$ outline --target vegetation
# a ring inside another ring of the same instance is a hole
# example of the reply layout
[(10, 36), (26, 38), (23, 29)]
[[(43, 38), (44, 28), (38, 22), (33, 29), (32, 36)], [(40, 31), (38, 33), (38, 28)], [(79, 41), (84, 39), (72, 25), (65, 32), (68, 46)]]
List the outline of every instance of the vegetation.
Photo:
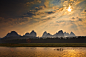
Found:
[(25, 37), (21, 38), (23, 37), (12, 39), (11, 40), (12, 36), (11, 38), (6, 38), (0, 39), (0, 46), (13, 47), (86, 47), (86, 36), (81, 36), (77, 37), (70, 37), (62, 38), (62, 37), (60, 38), (56, 37), (58, 38), (27, 38), (27, 36), (25, 40)]
[(10, 43), (0, 43), (0, 46), (11, 47), (86, 47), (86, 43), (14, 43), (16, 44)]

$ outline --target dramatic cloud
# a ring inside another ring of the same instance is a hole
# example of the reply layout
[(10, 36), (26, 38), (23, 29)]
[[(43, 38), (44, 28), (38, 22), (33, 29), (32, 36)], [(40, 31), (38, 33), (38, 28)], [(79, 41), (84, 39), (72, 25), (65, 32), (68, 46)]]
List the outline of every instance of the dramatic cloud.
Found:
[[(72, 31), (77, 35), (84, 35), (86, 32), (86, 5), (85, 7), (86, 3), (86, 0), (14, 0), (10, 1), (12, 0), (8, 0), (6, 1), (2, 0), (0, 3), (0, 8), (1, 6), (0, 11), (0, 30), (2, 34), (0, 36), (2, 37), (4, 34), (6, 30), (6, 33), (11, 30), (15, 30), (19, 32), (19, 34), (23, 35), (24, 32), (31, 32), (29, 31), (34, 30), (36, 31), (38, 36), (42, 36), (40, 35), (45, 31), (47, 31), (53, 34), (57, 31), (59, 31), (61, 29), (64, 31), (70, 32)], [(85, 31), (82, 33), (80, 32)], [(5, 29), (6, 28), (8, 29)]]
[(25, 3), (27, 4), (25, 5), (29, 6), (33, 4), (40, 3), (41, 3), (41, 0), (33, 0), (35, 1), (31, 0), (33, 1), (29, 0), (31, 1)]
[(10, 18), (6, 19), (2, 17), (0, 17), (0, 27), (4, 26), (8, 26), (19, 25), (17, 24), (21, 25), (27, 23), (25, 22), (29, 22), (30, 18), (29, 19), (25, 18), (14, 18), (16, 19)]
[(49, 14), (55, 13), (51, 11), (52, 12), (46, 12)]

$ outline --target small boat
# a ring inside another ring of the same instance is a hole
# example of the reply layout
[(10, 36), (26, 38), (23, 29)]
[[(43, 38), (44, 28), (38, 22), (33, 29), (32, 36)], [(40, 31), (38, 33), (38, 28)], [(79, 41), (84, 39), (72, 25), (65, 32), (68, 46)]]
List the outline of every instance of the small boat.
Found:
[(59, 48), (61, 49), (53, 49), (59, 51), (63, 51), (63, 49)]

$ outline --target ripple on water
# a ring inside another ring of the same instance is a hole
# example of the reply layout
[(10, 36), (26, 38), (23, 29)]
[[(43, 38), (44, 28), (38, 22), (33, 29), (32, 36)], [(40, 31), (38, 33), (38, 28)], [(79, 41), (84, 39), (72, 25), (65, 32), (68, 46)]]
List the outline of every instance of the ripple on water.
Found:
[(0, 57), (85, 57), (86, 55), (86, 48), (84, 47), (0, 47)]

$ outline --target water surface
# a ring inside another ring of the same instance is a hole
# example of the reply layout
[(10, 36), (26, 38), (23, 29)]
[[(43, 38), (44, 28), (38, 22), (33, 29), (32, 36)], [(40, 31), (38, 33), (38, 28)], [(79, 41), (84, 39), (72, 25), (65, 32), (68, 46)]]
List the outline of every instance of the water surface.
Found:
[(86, 57), (86, 47), (0, 47), (0, 57)]

